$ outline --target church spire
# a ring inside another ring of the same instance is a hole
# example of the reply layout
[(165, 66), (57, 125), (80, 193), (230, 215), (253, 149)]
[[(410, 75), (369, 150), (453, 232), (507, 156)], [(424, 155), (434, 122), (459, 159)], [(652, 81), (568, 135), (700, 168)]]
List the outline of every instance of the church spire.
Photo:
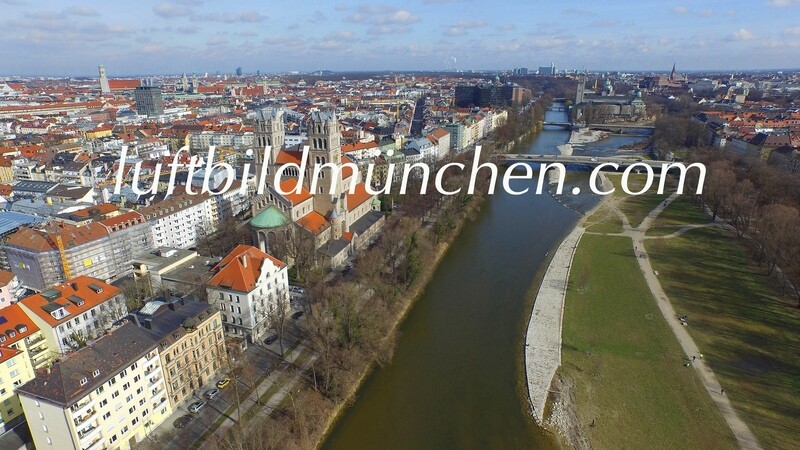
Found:
[(673, 67), (669, 78), (671, 82), (672, 81), (675, 79), (676, 73), (676, 64), (674, 61), (673, 66)]

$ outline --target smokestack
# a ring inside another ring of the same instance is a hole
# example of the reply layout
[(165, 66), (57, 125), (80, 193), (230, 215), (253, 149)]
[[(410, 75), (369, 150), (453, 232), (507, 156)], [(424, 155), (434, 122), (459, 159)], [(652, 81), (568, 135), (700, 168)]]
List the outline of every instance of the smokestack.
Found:
[(74, 282), (70, 283), (70, 284), (73, 289), (73, 290), (77, 292), (78, 290), (78, 286), (76, 282)]
[(241, 260), (243, 267), (246, 268), (248, 267), (248, 259), (247, 254), (243, 254), (245, 255), (242, 255)]

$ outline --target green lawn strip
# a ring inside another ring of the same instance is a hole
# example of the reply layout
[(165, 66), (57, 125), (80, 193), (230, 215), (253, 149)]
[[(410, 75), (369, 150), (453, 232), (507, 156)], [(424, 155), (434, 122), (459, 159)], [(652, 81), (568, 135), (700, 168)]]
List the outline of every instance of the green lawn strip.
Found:
[(561, 372), (572, 379), (575, 387), (576, 412), (594, 448), (735, 448), (735, 441), (724, 420), (692, 368), (683, 367), (686, 358), (655, 303), (634, 257), (631, 240), (625, 237), (583, 235), (571, 271), (565, 310)]
[[(199, 448), (208, 437), (215, 432), (218, 427), (233, 414), (236, 409), (235, 401), (223, 414), (219, 416), (205, 432), (196, 440), (192, 446), (192, 448)], [(281, 361), (277, 361), (273, 364), (262, 374), (254, 384), (239, 395), (240, 402), (246, 400), (252, 392), (257, 384), (260, 384), (266, 377), (268, 372), (275, 371)], [(284, 351), (284, 356), (289, 354), (300, 344), (300, 340), (296, 341)], [(307, 349), (302, 350), (306, 351)]]
[[(261, 411), (271, 397), (285, 387), (294, 378), (294, 374), (284, 375), (282, 374), (259, 398), (258, 403), (255, 403), (244, 415), (245, 420), (248, 421)], [(310, 349), (304, 348), (301, 353), (295, 360), (293, 364), (297, 367), (302, 367), (305, 362), (311, 357), (312, 353)]]
[(748, 259), (747, 250), (732, 232), (715, 228), (705, 228), (691, 231), (677, 238), (648, 242), (648, 250), (663, 285), (677, 312), (688, 316), (689, 332), (700, 348), (737, 410), (755, 434), (764, 448), (793, 448), (800, 442), (800, 360), (797, 353), (800, 348), (800, 312), (793, 301), (781, 297), (763, 269)]
[[(653, 177), (653, 181), (646, 192), (640, 195), (631, 195), (624, 192), (622, 188), (621, 176), (612, 178), (616, 188), (615, 195), (625, 196), (620, 206), (620, 210), (625, 214), (629, 222), (632, 227), (638, 227), (642, 221), (649, 213), (652, 210), (668, 197), (672, 191), (670, 187), (672, 180), (668, 180), (667, 187), (664, 194), (657, 194), (660, 177)], [(628, 177), (627, 185), (630, 192), (637, 192), (644, 188), (647, 178), (646, 174), (633, 174)]]
[(710, 223), (711, 217), (697, 206), (694, 202), (691, 195), (684, 193), (672, 201), (661, 213), (654, 221), (652, 231), (655, 229), (672, 229), (671, 233), (685, 225), (692, 224), (703, 224)]

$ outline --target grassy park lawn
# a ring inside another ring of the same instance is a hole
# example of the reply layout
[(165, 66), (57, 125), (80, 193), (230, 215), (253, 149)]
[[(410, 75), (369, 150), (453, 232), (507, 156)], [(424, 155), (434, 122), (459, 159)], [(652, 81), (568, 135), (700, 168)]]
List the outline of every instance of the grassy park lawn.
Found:
[(656, 218), (647, 234), (650, 236), (659, 236), (671, 234), (680, 229), (682, 226), (690, 224), (703, 224), (710, 223), (710, 216), (698, 208), (694, 202), (691, 195), (685, 193), (673, 200), (661, 214)]
[(631, 240), (625, 237), (583, 235), (571, 271), (565, 309), (561, 373), (572, 379), (575, 387), (576, 413), (593, 447), (601, 449), (632, 448), (735, 448), (734, 439), (724, 420), (692, 369), (684, 366), (685, 356), (654, 301), (634, 257)]
[[(668, 197), (672, 191), (671, 184), (671, 180), (667, 180), (667, 187), (664, 194), (657, 194), (660, 177), (654, 177), (653, 182), (647, 191), (643, 194), (634, 196), (623, 192), (621, 186), (621, 177), (617, 177), (614, 183), (617, 188), (615, 195), (620, 195), (625, 196), (620, 205), (620, 210), (624, 213), (632, 227), (638, 227), (651, 210), (652, 210)], [(639, 175), (631, 175), (628, 180), (628, 189), (633, 192), (637, 192), (644, 187), (647, 177), (643, 174)]]
[[(688, 316), (689, 331), (717, 376), (740, 415), (748, 424), (764, 448), (795, 448), (800, 440), (800, 333), (800, 314), (795, 301), (781, 297), (764, 274), (764, 270), (748, 260), (747, 251), (732, 232), (714, 228), (705, 228), (691, 231), (677, 238), (649, 241), (647, 245), (654, 267), (659, 271), (661, 282), (677, 312)], [(673, 216), (667, 216), (665, 222), (673, 220), (694, 220), (689, 213), (677, 208)]]

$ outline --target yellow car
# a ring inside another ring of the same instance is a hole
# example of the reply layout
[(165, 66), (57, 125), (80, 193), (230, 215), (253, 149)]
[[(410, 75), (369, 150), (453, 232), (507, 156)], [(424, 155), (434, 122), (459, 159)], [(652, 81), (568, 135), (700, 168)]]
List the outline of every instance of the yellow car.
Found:
[(219, 389), (223, 389), (227, 387), (230, 383), (231, 382), (230, 378), (224, 378), (216, 383), (216, 387)]

